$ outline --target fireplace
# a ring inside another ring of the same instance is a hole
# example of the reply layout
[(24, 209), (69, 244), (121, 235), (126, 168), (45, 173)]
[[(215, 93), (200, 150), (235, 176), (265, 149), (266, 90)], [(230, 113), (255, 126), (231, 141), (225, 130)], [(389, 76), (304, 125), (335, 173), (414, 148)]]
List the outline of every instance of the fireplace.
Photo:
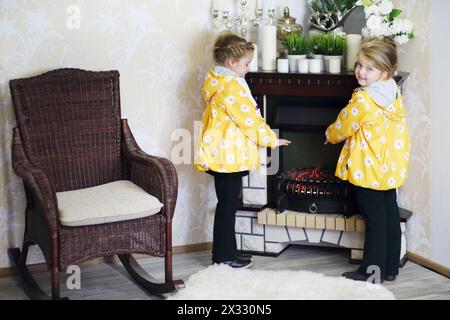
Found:
[[(350, 216), (356, 213), (356, 205), (352, 190), (351, 185), (334, 176), (337, 161), (342, 145), (324, 145), (326, 127), (335, 120), (339, 112), (347, 103), (353, 91), (358, 85), (352, 73), (330, 74), (304, 74), (294, 73), (284, 74), (268, 72), (259, 72), (247, 74), (247, 81), (255, 98), (263, 110), (267, 123), (273, 128), (279, 130), (280, 137), (294, 141), (289, 147), (283, 147), (279, 149), (279, 165), (277, 174), (266, 176), (267, 207), (276, 209), (278, 213), (288, 210), (310, 213), (342, 213), (346, 216)], [(395, 78), (399, 84), (403, 82), (407, 74), (400, 74)]]
[(315, 213), (331, 213), (344, 212), (348, 217), (349, 215), (347, 208), (346, 201), (348, 197), (349, 187), (348, 183), (334, 176), (334, 171), (328, 168), (311, 167), (307, 168), (292, 168), (281, 173), (277, 178), (278, 179), (276, 192), (277, 204), (277, 212), (283, 212), (288, 209), (300, 212)]
[(342, 107), (346, 104), (349, 98), (318, 96), (313, 97), (297, 96), (266, 96), (266, 118), (271, 127), (279, 130), (280, 137), (294, 141), (289, 147), (280, 149), (279, 170), (277, 174), (268, 177), (268, 204), (280, 213), (289, 210), (310, 213), (343, 213), (347, 216), (354, 214), (349, 208), (355, 208), (354, 198), (350, 196), (350, 187), (348, 183), (339, 179), (334, 176), (337, 161), (342, 145), (324, 145), (325, 137), (324, 133), (328, 125), (334, 121)]

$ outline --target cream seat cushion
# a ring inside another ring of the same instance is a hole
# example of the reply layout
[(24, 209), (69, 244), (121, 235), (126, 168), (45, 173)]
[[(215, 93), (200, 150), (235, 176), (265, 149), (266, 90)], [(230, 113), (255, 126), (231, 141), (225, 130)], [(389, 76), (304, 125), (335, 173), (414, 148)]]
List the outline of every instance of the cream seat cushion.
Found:
[(58, 203), (60, 223), (65, 226), (79, 226), (100, 224), (140, 218), (159, 213), (163, 205), (158, 199), (152, 196), (130, 181), (126, 180), (121, 180), (93, 187), (83, 189), (61, 192), (56, 193)]

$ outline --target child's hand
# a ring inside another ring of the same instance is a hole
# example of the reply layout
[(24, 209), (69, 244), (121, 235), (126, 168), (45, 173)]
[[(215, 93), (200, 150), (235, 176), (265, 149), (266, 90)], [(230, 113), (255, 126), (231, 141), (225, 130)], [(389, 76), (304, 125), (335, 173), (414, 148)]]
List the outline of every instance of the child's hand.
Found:
[(290, 140), (282, 139), (278, 139), (277, 142), (277, 146), (279, 147), (284, 146), (288, 146), (292, 143), (291, 142)]

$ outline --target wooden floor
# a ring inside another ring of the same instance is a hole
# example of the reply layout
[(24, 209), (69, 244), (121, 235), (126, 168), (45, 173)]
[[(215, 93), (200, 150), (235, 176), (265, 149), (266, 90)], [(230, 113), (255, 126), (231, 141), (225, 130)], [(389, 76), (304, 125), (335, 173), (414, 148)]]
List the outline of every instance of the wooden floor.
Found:
[[(61, 278), (62, 290), (62, 296), (67, 296), (71, 299), (91, 300), (96, 299), (160, 299), (160, 298), (149, 295), (132, 282), (120, 263), (113, 262), (107, 263), (81, 265), (81, 290), (72, 290), (64, 289), (68, 275), (63, 274)], [(292, 245), (277, 257), (254, 256), (252, 269), (265, 270), (307, 270), (321, 273), (332, 276), (340, 276), (342, 272), (356, 269), (357, 266), (348, 264), (349, 251), (341, 248), (334, 248), (299, 246)], [(409, 261), (400, 271), (400, 275), (396, 281), (383, 284), (394, 293), (397, 299), (427, 299), (450, 300), (450, 280), (445, 277)], [(174, 255), (174, 278), (186, 280), (192, 274), (210, 265), (211, 256), (209, 251), (196, 252)], [(0, 299), (28, 299), (18, 284), (17, 277), (0, 277)], [(147, 258), (139, 260), (143, 267), (155, 277), (162, 279), (162, 274), (163, 258)], [(35, 277), (37, 282), (49, 293), (49, 273), (38, 273)]]

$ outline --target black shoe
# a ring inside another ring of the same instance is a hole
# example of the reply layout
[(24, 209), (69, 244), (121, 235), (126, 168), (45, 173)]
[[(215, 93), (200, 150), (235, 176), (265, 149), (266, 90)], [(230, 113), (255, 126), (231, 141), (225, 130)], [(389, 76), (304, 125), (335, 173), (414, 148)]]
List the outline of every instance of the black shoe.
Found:
[(237, 258), (237, 259), (245, 261), (250, 261), (252, 257), (252, 255), (244, 253), (242, 253), (238, 252), (236, 256)]
[(216, 264), (224, 264), (228, 265), (233, 268), (237, 268), (246, 269), (250, 267), (251, 267), (252, 263), (250, 260), (245, 261), (238, 259), (234, 259), (236, 260), (229, 261), (217, 262), (213, 262)]
[(341, 275), (344, 277), (348, 279), (354, 280), (357, 281), (367, 281), (367, 277), (356, 271), (352, 272), (345, 272)]
[(384, 278), (385, 281), (392, 281), (396, 280), (396, 275), (386, 275)]
[[(354, 272), (345, 272), (341, 275), (344, 277), (348, 279), (354, 280), (357, 281), (364, 281), (364, 282), (368, 281), (369, 277), (362, 274), (357, 271), (352, 271)], [(380, 283), (383, 283), (383, 280), (381, 280)], [(374, 282), (370, 281), (368, 282), (372, 282), (372, 283)]]

